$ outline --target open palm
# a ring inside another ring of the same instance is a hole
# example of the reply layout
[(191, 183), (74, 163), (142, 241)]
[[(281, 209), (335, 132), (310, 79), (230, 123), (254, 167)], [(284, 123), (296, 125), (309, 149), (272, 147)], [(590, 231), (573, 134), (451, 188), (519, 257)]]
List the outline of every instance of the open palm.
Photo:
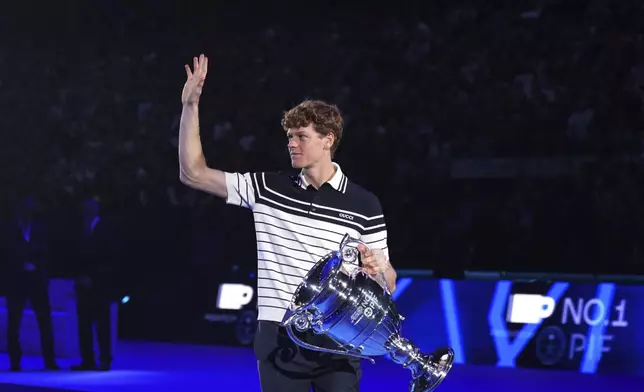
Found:
[(188, 64), (185, 65), (185, 69), (187, 74), (187, 79), (182, 92), (182, 104), (198, 104), (200, 98), (207, 74), (208, 58), (201, 54), (199, 58), (195, 57), (193, 59), (193, 71)]

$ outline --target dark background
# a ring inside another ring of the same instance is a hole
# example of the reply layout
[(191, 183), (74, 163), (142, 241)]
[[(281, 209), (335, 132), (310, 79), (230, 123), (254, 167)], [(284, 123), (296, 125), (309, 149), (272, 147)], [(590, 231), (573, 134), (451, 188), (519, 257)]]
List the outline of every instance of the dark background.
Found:
[(0, 7), (0, 193), (4, 219), (10, 219), (12, 204), (33, 195), (52, 232), (51, 264), (56, 276), (67, 276), (72, 220), (84, 199), (97, 194), (123, 245), (119, 262), (120, 290), (132, 298), (123, 313), (123, 336), (191, 340), (197, 319), (214, 306), (218, 281), (251, 281), (256, 267), (253, 227), (250, 213), (183, 186), (178, 180), (177, 139), (185, 64), (201, 52), (210, 57), (210, 68), (201, 105), (201, 134), (209, 165), (228, 171), (268, 171), (287, 167), (286, 140), (279, 124), (282, 112), (306, 98), (324, 99), (339, 105), (347, 122), (337, 159), (348, 177), (379, 195), (387, 218), (392, 263), (399, 269), (432, 269), (440, 276), (460, 276), (463, 270), (644, 274), (643, 236), (644, 70), (643, 6), (639, 1), (474, 1), (350, 2), (273, 2), (71, 1), (61, 2), (5, 2)]

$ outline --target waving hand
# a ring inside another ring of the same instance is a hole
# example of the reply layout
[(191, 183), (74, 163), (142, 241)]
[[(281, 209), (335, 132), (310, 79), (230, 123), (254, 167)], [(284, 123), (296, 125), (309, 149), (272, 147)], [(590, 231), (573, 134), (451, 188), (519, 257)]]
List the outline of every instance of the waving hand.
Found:
[(199, 58), (195, 57), (193, 59), (193, 71), (188, 64), (185, 65), (185, 69), (187, 74), (187, 80), (183, 88), (182, 95), (182, 104), (184, 105), (188, 104), (193, 105), (198, 104), (206, 78), (208, 63), (208, 58), (201, 54)]

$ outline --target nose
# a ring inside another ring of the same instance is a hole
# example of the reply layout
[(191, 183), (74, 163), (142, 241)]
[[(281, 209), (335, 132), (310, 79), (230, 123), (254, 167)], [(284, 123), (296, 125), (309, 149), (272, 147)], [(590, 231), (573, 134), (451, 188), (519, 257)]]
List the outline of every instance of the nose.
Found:
[(297, 147), (297, 143), (294, 139), (290, 139), (292, 140), (289, 140), (287, 145), (289, 149)]

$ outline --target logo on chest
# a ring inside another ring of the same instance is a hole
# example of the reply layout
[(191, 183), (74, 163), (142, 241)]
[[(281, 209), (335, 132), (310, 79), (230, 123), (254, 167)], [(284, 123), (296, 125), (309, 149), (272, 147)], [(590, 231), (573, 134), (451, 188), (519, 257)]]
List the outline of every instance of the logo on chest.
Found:
[(345, 219), (353, 221), (354, 220), (354, 216), (347, 214), (343, 213), (339, 213), (339, 217)]

